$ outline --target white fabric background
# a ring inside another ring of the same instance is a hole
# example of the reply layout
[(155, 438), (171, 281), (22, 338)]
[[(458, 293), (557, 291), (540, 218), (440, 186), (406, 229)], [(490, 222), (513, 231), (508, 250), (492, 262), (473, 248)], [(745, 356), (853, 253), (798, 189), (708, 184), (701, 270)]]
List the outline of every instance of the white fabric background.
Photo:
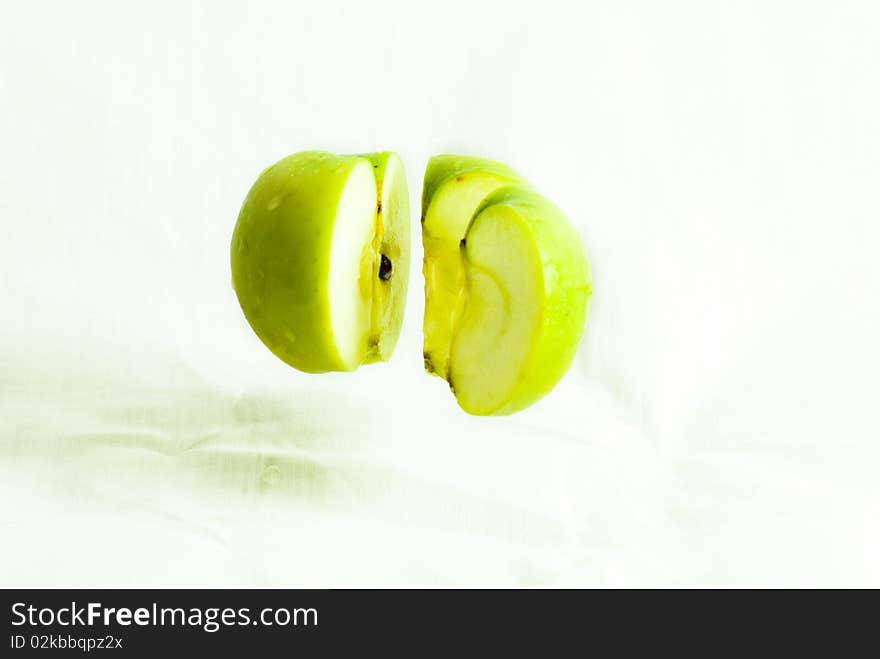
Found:
[[(477, 2), (4, 2), (0, 11), (0, 585), (472, 585), (627, 586), (880, 585), (880, 500), (877, 409), (880, 182), (880, 13), (875, 2)], [(408, 314), (394, 360), (347, 375), (308, 376), (275, 360), (248, 328), (229, 284), (228, 244), (240, 203), (259, 171), (283, 156), (309, 147), (342, 152), (397, 149), (408, 168), (415, 230), (422, 172), (430, 154), (451, 151), (493, 157), (520, 169), (578, 224), (594, 268), (594, 301), (583, 345), (571, 372), (545, 401), (514, 417), (482, 420), (460, 413), (444, 383), (422, 373), (420, 239), (416, 236)]]

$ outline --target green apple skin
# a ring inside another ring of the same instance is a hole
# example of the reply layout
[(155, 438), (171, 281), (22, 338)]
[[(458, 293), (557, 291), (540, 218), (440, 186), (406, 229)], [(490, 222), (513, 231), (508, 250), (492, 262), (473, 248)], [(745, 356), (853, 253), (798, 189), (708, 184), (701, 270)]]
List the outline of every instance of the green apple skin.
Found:
[(509, 184), (518, 184), (530, 187), (524, 177), (506, 164), (493, 160), (471, 156), (447, 154), (440, 154), (430, 158), (425, 171), (422, 194), (422, 224), (426, 221), (428, 208), (442, 186), (458, 177), (457, 183), (461, 183), (472, 176), (487, 179), (501, 180)]
[(446, 154), (432, 157), (428, 163), (424, 178), (422, 198), (422, 232), (424, 253), (423, 270), (425, 281), (424, 342), (423, 348), (425, 368), (429, 373), (448, 379), (450, 341), (464, 282), (464, 274), (459, 253), (459, 246), (474, 211), (487, 196), (500, 187), (515, 185), (530, 188), (529, 183), (518, 173), (502, 163), (482, 158)]
[[(461, 247), (466, 282), (463, 308), (452, 338), (449, 383), (461, 407), (473, 415), (507, 415), (526, 408), (550, 392), (571, 366), (582, 336), (592, 290), (591, 273), (579, 235), (561, 211), (544, 197), (519, 187), (500, 188), (482, 201), (474, 214)], [(501, 319), (493, 325), (487, 309), (479, 308), (475, 282), (481, 275), (502, 302), (501, 312), (508, 320), (519, 315), (525, 328), (509, 349), (498, 347), (512, 328)], [(486, 271), (480, 261), (494, 252), (497, 272)], [(505, 244), (497, 237), (499, 232), (516, 233), (517, 245)], [(504, 268), (515, 274), (504, 279)], [(494, 389), (498, 394), (485, 396), (488, 389)], [(504, 359), (513, 359), (513, 363), (505, 364)]]
[[(398, 155), (392, 152), (360, 154), (372, 164), (377, 186), (377, 219), (373, 245), (374, 253), (379, 256), (373, 261), (374, 265), (372, 276), (373, 286), (370, 347), (364, 363), (389, 360), (395, 348), (402, 326), (406, 304), (410, 264), (411, 226), (408, 188), (402, 163)], [(386, 257), (392, 268), (390, 275), (381, 276), (382, 256)]]
[(357, 156), (340, 156), (318, 151), (308, 151), (291, 155), (263, 171), (248, 193), (240, 212), (231, 243), (232, 282), (242, 309), (253, 330), (275, 355), (294, 368), (311, 373), (355, 370), (360, 363), (345, 356), (334, 342), (329, 286), (330, 254), (339, 203), (347, 184), (355, 175), (363, 180), (365, 168), (372, 175), (371, 162)]

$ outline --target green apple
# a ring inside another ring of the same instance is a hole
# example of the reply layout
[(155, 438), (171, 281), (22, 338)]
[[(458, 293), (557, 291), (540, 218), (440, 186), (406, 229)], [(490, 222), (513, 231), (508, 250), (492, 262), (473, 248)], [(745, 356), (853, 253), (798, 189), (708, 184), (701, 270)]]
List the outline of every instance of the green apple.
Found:
[[(516, 180), (501, 186), (498, 166), (494, 162), (484, 176), (480, 160), (463, 176), (479, 178), (484, 190), (494, 185), (495, 189), (474, 202), (478, 194), (471, 186), (456, 208), (454, 186), (446, 191), (447, 198), (438, 197), (448, 184), (425, 183), (425, 232), (432, 236), (425, 240), (426, 304), (425, 340), (427, 369), (446, 378), (461, 408), (474, 415), (503, 415), (522, 410), (547, 394), (570, 368), (582, 335), (591, 292), (590, 272), (578, 234), (557, 206)], [(450, 243), (457, 235), (459, 245), (453, 250)], [(438, 239), (445, 229), (445, 242)]]
[(289, 365), (306, 372), (353, 371), (361, 364), (390, 359), (400, 331), (406, 297), (410, 245), (409, 201), (404, 171), (398, 155), (391, 153), (340, 156), (315, 150), (291, 155), (265, 170), (250, 189), (239, 215), (231, 243), (232, 282), (242, 309), (254, 332), (273, 353)]
[(516, 184), (528, 187), (528, 183), (515, 171), (501, 163), (479, 158), (450, 155), (438, 155), (429, 160), (424, 178), (422, 198), (422, 231), (424, 255), (423, 270), (425, 281), (424, 344), (423, 350), (426, 370), (430, 373), (448, 379), (450, 341), (464, 282), (464, 274), (459, 253), (459, 246), (474, 211), (489, 194), (501, 187)]

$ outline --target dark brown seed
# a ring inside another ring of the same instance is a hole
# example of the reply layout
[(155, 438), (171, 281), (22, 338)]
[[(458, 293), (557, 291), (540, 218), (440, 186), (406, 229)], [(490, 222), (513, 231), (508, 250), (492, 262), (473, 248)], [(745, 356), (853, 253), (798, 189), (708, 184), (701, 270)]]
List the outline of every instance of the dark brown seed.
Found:
[(381, 256), (381, 260), (379, 272), (379, 278), (384, 281), (389, 280), (392, 274), (392, 270), (393, 270), (391, 261), (383, 254)]

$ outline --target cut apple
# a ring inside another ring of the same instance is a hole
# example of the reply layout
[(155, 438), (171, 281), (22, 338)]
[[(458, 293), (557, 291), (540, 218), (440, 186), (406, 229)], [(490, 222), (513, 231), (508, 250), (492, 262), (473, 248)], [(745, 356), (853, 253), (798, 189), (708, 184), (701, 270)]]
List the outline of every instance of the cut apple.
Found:
[(423, 273), (425, 278), (424, 351), (425, 368), (428, 372), (448, 380), (449, 350), (452, 328), (455, 322), (464, 282), (464, 274), (459, 253), (459, 245), (465, 234), (468, 223), (479, 204), (490, 194), (501, 187), (516, 184), (528, 188), (528, 183), (518, 174), (506, 165), (486, 159), (449, 155), (439, 155), (430, 159), (425, 173), (422, 198), (422, 230), (424, 254)]
[(390, 358), (400, 330), (408, 278), (409, 236), (408, 192), (400, 159), (392, 153), (346, 156), (312, 151), (291, 155), (264, 171), (248, 193), (238, 218), (231, 245), (232, 282), (244, 314), (256, 334), (275, 355), (293, 367), (306, 372), (353, 371), (361, 364)]
[(410, 241), (411, 223), (408, 188), (402, 163), (397, 154), (385, 152), (364, 155), (372, 164), (377, 187), (377, 219), (373, 242), (373, 254), (377, 256), (373, 259), (371, 328), (371, 348), (365, 362), (387, 361), (391, 356), (396, 345), (402, 325), (408, 288), (408, 277), (410, 266)]
[(569, 369), (582, 336), (591, 290), (589, 269), (578, 234), (555, 205), (521, 184), (503, 186), (493, 171), (481, 177), (479, 160), (466, 176), (480, 179), (483, 191), (493, 183), (495, 189), (477, 199), (476, 185), (464, 188), (458, 207), (454, 186), (446, 189), (447, 198), (438, 197), (445, 187), (426, 184), (424, 234), (431, 233), (425, 240), (426, 306), (425, 339), (426, 369), (447, 379), (461, 408), (474, 415), (504, 415), (524, 409), (548, 393)]
[[(578, 235), (558, 208), (532, 190), (526, 181), (507, 166), (488, 160), (455, 156), (437, 156), (428, 163), (422, 201), (422, 219), (426, 292), (424, 357), (427, 370), (447, 380), (463, 410), (476, 415), (509, 414), (525, 408), (549, 392), (569, 368), (581, 337), (591, 291), (589, 270)], [(249, 324), (268, 348), (286, 363), (305, 372), (351, 371), (366, 363), (390, 359), (401, 329), (407, 293), (410, 240), (408, 194), (403, 165), (393, 152), (342, 156), (313, 151), (291, 155), (264, 171), (250, 189), (240, 212), (231, 243), (232, 283)]]

